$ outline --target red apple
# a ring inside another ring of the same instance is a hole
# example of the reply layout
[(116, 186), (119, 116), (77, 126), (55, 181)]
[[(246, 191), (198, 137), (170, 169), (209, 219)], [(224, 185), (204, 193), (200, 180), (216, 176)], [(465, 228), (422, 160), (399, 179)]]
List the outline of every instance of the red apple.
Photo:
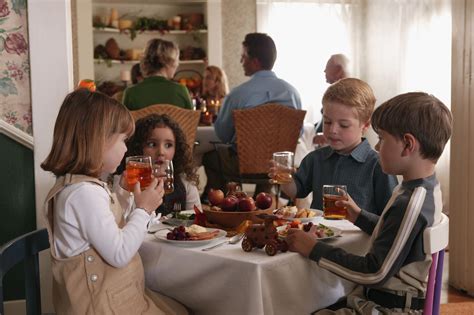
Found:
[(248, 211), (252, 211), (256, 209), (255, 202), (253, 198), (251, 197), (244, 197), (239, 200), (238, 208), (239, 206), (239, 211), (247, 212)]
[(260, 209), (269, 209), (272, 204), (272, 196), (269, 194), (264, 192), (260, 192), (256, 197), (256, 206)]
[(226, 197), (225, 197), (220, 205), (223, 211), (235, 211), (237, 207), (238, 203), (238, 199), (234, 196), (228, 196)]
[(209, 193), (208, 194), (208, 199), (211, 205), (215, 206), (219, 206), (222, 202), (224, 199), (224, 194), (222, 190), (218, 189), (210, 189)]

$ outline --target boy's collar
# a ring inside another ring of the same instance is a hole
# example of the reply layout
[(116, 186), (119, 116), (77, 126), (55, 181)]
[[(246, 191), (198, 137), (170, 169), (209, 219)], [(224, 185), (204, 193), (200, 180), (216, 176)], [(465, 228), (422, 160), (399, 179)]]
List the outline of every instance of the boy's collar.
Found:
[[(366, 161), (367, 157), (371, 151), (372, 150), (368, 141), (366, 138), (362, 138), (362, 140), (360, 144), (349, 154), (353, 159), (361, 163), (363, 163)], [(334, 154), (339, 154), (330, 147), (328, 147), (328, 151), (324, 152), (323, 159), (327, 159)]]

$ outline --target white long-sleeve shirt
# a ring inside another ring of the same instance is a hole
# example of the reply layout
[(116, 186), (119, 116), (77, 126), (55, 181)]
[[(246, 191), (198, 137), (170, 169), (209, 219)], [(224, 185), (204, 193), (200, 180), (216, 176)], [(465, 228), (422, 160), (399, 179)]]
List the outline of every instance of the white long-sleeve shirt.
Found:
[[(58, 257), (65, 258), (77, 255), (92, 247), (111, 265), (118, 268), (126, 266), (137, 252), (145, 237), (150, 215), (140, 209), (134, 209), (128, 215), (126, 224), (121, 230), (117, 225), (113, 214), (110, 208), (110, 196), (104, 188), (96, 184), (86, 182), (82, 182), (65, 187), (57, 196), (55, 204), (54, 221), (55, 240), (54, 244)], [(129, 202), (133, 202), (133, 198), (128, 198)], [(124, 199), (120, 203), (124, 206)]]

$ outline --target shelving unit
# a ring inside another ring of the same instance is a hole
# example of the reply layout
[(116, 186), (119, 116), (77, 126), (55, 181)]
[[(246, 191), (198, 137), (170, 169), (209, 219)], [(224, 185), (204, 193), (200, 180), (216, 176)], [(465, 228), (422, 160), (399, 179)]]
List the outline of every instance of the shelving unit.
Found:
[[(165, 20), (177, 15), (183, 14), (198, 13), (203, 14), (204, 18), (204, 24), (208, 26), (209, 12), (216, 11), (215, 8), (210, 10), (208, 1), (196, 0), (160, 0), (156, 1), (144, 0), (133, 2), (122, 0), (92, 0), (92, 16), (103, 16), (109, 14), (112, 8), (116, 9), (121, 17), (126, 13), (128, 18), (134, 20), (138, 17), (151, 17)], [(100, 44), (104, 45), (109, 38), (114, 38), (120, 49), (124, 50), (131, 49), (136, 49), (143, 50), (150, 39), (155, 38), (161, 38), (177, 43), (181, 50), (187, 47), (198, 47), (203, 49), (210, 64), (220, 64), (220, 62), (213, 62), (211, 55), (217, 54), (210, 52), (208, 43), (211, 31), (207, 29), (195, 30), (189, 31), (185, 30), (155, 31), (149, 31), (137, 32), (136, 36), (132, 41), (129, 30), (121, 31), (117, 28), (105, 27), (103, 28), (93, 28), (93, 48)], [(110, 81), (119, 82), (120, 78), (120, 71), (126, 69), (139, 62), (139, 60), (110, 60), (94, 59), (93, 62), (95, 80), (100, 82), (105, 81)], [(202, 73), (206, 64), (206, 60), (181, 60), (178, 71), (187, 70), (192, 70)]]

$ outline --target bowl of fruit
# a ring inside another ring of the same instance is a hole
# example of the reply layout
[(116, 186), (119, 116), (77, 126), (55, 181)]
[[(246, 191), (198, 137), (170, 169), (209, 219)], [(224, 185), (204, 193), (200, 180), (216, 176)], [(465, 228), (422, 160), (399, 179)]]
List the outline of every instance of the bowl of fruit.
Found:
[(216, 224), (226, 228), (235, 228), (241, 224), (244, 220), (250, 220), (255, 223), (260, 223), (264, 221), (257, 216), (257, 215), (265, 213), (266, 214), (271, 214), (273, 210), (272, 203), (273, 200), (271, 195), (263, 192), (258, 194), (255, 199), (255, 200), (244, 192), (239, 192), (225, 196), (223, 192), (219, 189), (215, 190), (211, 190), (208, 195), (210, 206), (203, 206), (203, 210), (209, 223)]

